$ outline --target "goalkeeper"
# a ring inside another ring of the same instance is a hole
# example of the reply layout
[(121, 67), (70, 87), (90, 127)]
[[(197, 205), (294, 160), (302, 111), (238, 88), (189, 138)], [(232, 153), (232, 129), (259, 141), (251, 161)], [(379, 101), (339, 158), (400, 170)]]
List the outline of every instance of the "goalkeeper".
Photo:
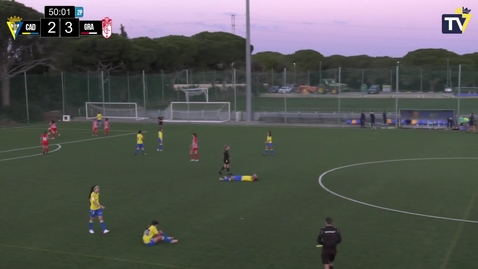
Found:
[(251, 182), (258, 181), (258, 176), (255, 174), (251, 175), (243, 175), (225, 176), (218, 179), (221, 181), (236, 181), (247, 182)]

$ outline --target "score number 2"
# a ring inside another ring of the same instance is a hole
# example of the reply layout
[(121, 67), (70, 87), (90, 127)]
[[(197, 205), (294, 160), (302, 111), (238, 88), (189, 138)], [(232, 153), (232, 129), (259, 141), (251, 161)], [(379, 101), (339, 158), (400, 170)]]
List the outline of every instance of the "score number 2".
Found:
[(48, 26), (51, 28), (48, 30), (48, 34), (56, 34), (55, 28), (56, 26), (56, 22), (52, 21), (51, 20), (48, 24)]
[[(48, 24), (49, 28), (50, 27), (48, 31), (49, 34), (56, 34), (55, 27), (56, 29), (56, 22), (52, 21), (51, 20)], [(67, 21), (65, 24), (66, 28), (65, 31), (67, 34), (71, 34), (73, 32), (72, 23), (71, 21)]]

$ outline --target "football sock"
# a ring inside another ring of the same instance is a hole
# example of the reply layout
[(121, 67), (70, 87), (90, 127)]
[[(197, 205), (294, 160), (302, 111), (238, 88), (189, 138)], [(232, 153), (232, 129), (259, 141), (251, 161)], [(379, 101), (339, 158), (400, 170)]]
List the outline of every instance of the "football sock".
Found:
[(93, 223), (91, 220), (89, 223), (89, 230), (92, 230), (93, 228)]
[(104, 222), (105, 221), (100, 221), (100, 224), (103, 231), (106, 230), (106, 226)]
[(163, 146), (161, 145), (159, 145), (159, 149), (162, 150)]
[(268, 151), (266, 148), (264, 151), (264, 155), (267, 155)]
[(199, 157), (199, 154), (196, 154), (196, 158), (198, 161)]
[(172, 239), (169, 237), (163, 234), (163, 241), (169, 243), (171, 243)]
[(136, 148), (135, 154), (137, 154), (139, 150), (137, 149)]
[(271, 154), (274, 154), (274, 150), (272, 149), (270, 150)]
[(230, 169), (228, 168), (226, 168), (227, 172), (230, 172)]

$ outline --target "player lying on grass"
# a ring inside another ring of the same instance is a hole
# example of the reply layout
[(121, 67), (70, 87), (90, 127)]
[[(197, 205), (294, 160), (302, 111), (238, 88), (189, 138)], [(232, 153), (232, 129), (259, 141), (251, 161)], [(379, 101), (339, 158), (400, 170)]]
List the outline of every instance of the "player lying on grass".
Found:
[(258, 176), (255, 174), (251, 175), (243, 175), (225, 176), (218, 179), (221, 181), (236, 181), (249, 182), (258, 181)]
[(165, 234), (160, 230), (157, 229), (158, 225), (159, 225), (158, 221), (154, 220), (153, 220), (149, 226), (148, 226), (144, 232), (143, 237), (143, 241), (146, 246), (152, 246), (157, 244), (162, 241), (166, 242), (167, 243), (178, 243), (178, 240), (174, 239), (174, 237), (170, 237)]

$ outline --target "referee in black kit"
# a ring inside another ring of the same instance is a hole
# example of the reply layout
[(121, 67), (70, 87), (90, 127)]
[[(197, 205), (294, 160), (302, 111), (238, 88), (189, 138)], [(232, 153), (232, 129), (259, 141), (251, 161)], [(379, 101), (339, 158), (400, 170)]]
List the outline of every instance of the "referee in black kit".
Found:
[(333, 269), (334, 267), (333, 263), (335, 259), (337, 252), (337, 245), (342, 242), (342, 238), (339, 229), (333, 226), (332, 225), (332, 218), (328, 217), (325, 220), (326, 226), (321, 229), (318, 236), (317, 243), (317, 247), (322, 247), (321, 259), (325, 269)]
[(219, 171), (219, 175), (222, 175), (222, 173), (226, 168), (228, 175), (231, 175), (230, 170), (230, 156), (229, 152), (230, 148), (229, 145), (225, 145), (224, 147), (223, 156), (223, 166)]

